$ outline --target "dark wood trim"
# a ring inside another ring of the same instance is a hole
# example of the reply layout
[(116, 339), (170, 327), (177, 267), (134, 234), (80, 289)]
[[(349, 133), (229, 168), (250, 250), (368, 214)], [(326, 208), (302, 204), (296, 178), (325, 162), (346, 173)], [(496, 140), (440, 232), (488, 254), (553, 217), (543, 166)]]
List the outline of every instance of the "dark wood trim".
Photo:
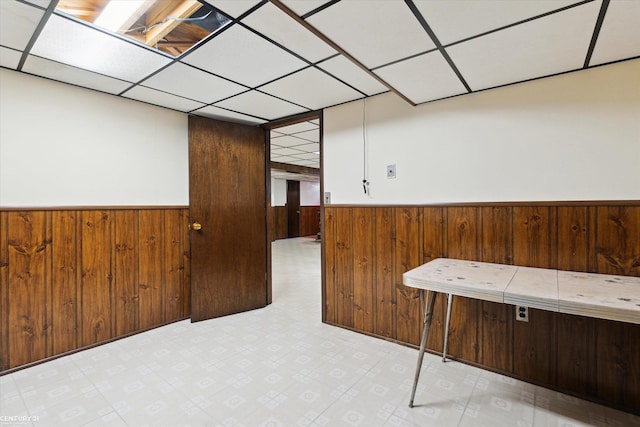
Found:
[(270, 168), (273, 169), (281, 170), (294, 173), (307, 174), (316, 175), (320, 175), (320, 170), (315, 168), (284, 163), (276, 162), (271, 161), (270, 164)]
[(318, 119), (322, 110), (317, 110), (298, 114), (275, 120), (261, 125), (263, 127), (268, 130), (286, 126), (302, 122), (307, 121)]
[(266, 248), (266, 272), (267, 276), (266, 293), (266, 304), (269, 305), (272, 303), (272, 247), (271, 242), (275, 240), (273, 222), (274, 221), (273, 214), (271, 207), (271, 174), (270, 161), (271, 143), (270, 132), (266, 129), (264, 129), (265, 139), (264, 167), (265, 171), (265, 204)]
[(391, 205), (379, 204), (332, 204), (331, 207), (349, 208), (362, 207), (376, 208), (395, 207), (479, 207), (522, 206), (640, 206), (640, 200), (596, 200), (594, 201), (520, 201), (510, 202), (506, 201), (496, 202), (463, 202), (441, 203), (411, 204), (395, 204)]
[(390, 84), (371, 71), (363, 64), (341, 47), (317, 29), (304, 19), (300, 17), (294, 12), (278, 0), (268, 0), (273, 4), (283, 11), (297, 22), (333, 48), (353, 63), (364, 71), (370, 76), (396, 94), (412, 106), (415, 106), (416, 104)]
[(181, 205), (162, 206), (156, 205), (154, 206), (63, 206), (55, 207), (57, 206), (39, 207), (0, 207), (0, 211), (55, 211), (82, 210), (88, 211), (86, 210), (166, 210), (189, 209), (188, 205), (181, 206)]
[(321, 110), (319, 116), (319, 131), (320, 171), (320, 228), (321, 250), (321, 319), (324, 323), (327, 319), (326, 313), (327, 307), (326, 300), (326, 240), (325, 235), (324, 184), (323, 174), (324, 167), (323, 154), (324, 150), (323, 137), (323, 114), (324, 110)]

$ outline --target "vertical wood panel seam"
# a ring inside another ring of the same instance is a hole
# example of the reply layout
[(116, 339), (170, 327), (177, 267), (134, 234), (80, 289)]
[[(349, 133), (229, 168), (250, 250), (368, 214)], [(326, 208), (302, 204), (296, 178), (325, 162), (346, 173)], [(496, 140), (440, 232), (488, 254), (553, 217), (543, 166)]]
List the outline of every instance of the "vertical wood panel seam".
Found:
[(80, 292), (82, 277), (82, 258), (81, 254), (82, 236), (82, 224), (81, 211), (73, 211), (75, 220), (75, 255), (76, 259), (75, 266), (75, 282), (74, 287), (75, 291), (74, 312), (74, 342), (75, 340), (74, 346), (75, 348), (79, 347), (79, 344), (80, 318), (81, 313), (80, 309), (81, 305), (80, 300)]
[(116, 335), (118, 330), (118, 324), (117, 307), (118, 295), (114, 295), (118, 287), (118, 272), (116, 260), (116, 246), (118, 243), (118, 220), (117, 222), (118, 213), (114, 212), (112, 220), (113, 220), (113, 224), (111, 232), (111, 237), (112, 243), (111, 247), (112, 267), (109, 272), (113, 278), (112, 288), (110, 292), (110, 297), (112, 301), (110, 305), (110, 310), (112, 335)]
[(114, 211), (107, 211), (109, 223), (109, 229), (107, 235), (111, 241), (110, 240), (108, 274), (108, 279), (109, 299), (108, 297), (109, 306), (107, 311), (112, 318), (105, 322), (105, 327), (108, 323), (109, 327), (108, 338), (112, 338), (114, 335), (113, 321), (114, 305), (114, 289), (115, 287), (114, 282), (115, 278), (114, 273), (114, 257), (113, 255), (115, 250), (114, 231), (115, 222), (114, 219)]
[(52, 219), (52, 211), (45, 212), (44, 231), (43, 237), (45, 248), (45, 281), (45, 317), (44, 321), (45, 329), (45, 355), (48, 357), (53, 354), (54, 344), (54, 336), (53, 331), (54, 325), (52, 324), (53, 316), (53, 256), (54, 248), (53, 244)]
[(134, 311), (134, 325), (136, 330), (141, 329), (141, 297), (140, 290), (141, 274), (140, 270), (141, 256), (141, 247), (140, 243), (141, 239), (141, 210), (136, 210), (133, 222), (134, 230), (132, 234), (132, 241), (134, 245), (134, 256), (132, 262), (135, 269), (133, 276), (133, 289), (135, 300), (133, 303)]
[(392, 309), (391, 310), (391, 336), (393, 339), (397, 339), (397, 320), (398, 316), (397, 309), (397, 301), (395, 287), (395, 283), (397, 264), (397, 237), (396, 222), (397, 210), (400, 208), (390, 208), (390, 226), (392, 235), (391, 252), (391, 279), (390, 300)]
[(376, 244), (377, 228), (377, 217), (375, 208), (367, 209), (366, 211), (371, 213), (370, 217), (371, 225), (370, 231), (372, 231), (371, 242), (373, 243), (371, 265), (370, 267), (371, 271), (371, 275), (373, 283), (371, 284), (372, 296), (372, 300), (371, 313), (373, 318), (372, 321), (373, 333), (379, 332), (378, 328), (377, 303), (378, 299), (377, 294), (377, 288), (376, 284), (378, 279), (376, 266), (378, 261), (378, 245)]
[(9, 225), (9, 214), (6, 212), (0, 212), (0, 217), (4, 224), (2, 224), (5, 231), (2, 241), (0, 242), (3, 246), (4, 255), (6, 258), (6, 266), (3, 271), (4, 284), (2, 297), (4, 314), (3, 319), (6, 323), (4, 327), (5, 334), (1, 334), (0, 339), (2, 340), (2, 344), (4, 348), (6, 359), (0, 369), (5, 367), (9, 368), (11, 365), (11, 356), (9, 344), (9, 327), (10, 309), (8, 297), (9, 293), (9, 271), (10, 267), (9, 260), (9, 254), (8, 239), (10, 234)]
[[(512, 206), (509, 210), (508, 221), (508, 228), (510, 228), (510, 239), (511, 241), (509, 259), (511, 265), (515, 264), (514, 263), (515, 255), (515, 230), (514, 226), (515, 218), (515, 210)], [(514, 323), (511, 329), (511, 343), (512, 349), (511, 354), (510, 369), (509, 373), (515, 373), (515, 334), (516, 334), (515, 330), (516, 328)]]
[(77, 289), (78, 312), (77, 317), (78, 321), (77, 326), (77, 345), (81, 347), (84, 343), (83, 341), (85, 327), (83, 318), (84, 310), (84, 276), (85, 278), (84, 269), (84, 255), (83, 251), (84, 247), (83, 243), (84, 239), (84, 225), (85, 211), (79, 211), (79, 238), (78, 251), (79, 257), (78, 261), (79, 269), (79, 279)]
[[(166, 305), (165, 297), (167, 296), (166, 285), (166, 279), (168, 274), (166, 266), (156, 266), (159, 270), (161, 272), (159, 289), (160, 295), (160, 310), (161, 314), (160, 318), (162, 323), (166, 322)], [(166, 238), (162, 239), (158, 235), (155, 241), (159, 241), (161, 246), (159, 251), (160, 255), (160, 262), (165, 262), (167, 259), (168, 247), (167, 249)], [(161, 211), (159, 224), (166, 229), (166, 210)]]

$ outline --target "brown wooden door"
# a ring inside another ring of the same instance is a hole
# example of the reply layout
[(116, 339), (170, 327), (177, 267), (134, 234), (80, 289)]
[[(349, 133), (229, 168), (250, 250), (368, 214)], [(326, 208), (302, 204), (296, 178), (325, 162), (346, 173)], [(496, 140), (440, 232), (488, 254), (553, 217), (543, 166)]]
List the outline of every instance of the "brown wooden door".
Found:
[[(191, 318), (193, 322), (263, 307), (267, 304), (267, 251), (265, 163), (265, 132), (259, 128), (196, 117), (189, 117), (190, 212), (192, 227), (190, 235), (191, 249)], [(193, 223), (200, 223), (200, 231), (195, 231)]]
[(300, 236), (300, 181), (295, 181), (287, 180), (287, 199), (288, 231), (288, 237), (291, 238)]

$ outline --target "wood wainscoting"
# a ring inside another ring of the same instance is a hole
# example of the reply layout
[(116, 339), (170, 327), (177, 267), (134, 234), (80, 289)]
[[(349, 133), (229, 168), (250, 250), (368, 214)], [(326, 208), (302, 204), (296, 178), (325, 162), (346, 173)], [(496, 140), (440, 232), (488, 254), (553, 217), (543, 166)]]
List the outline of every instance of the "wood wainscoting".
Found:
[[(324, 283), (323, 320), (328, 323), (407, 344), (418, 346), (421, 334), (421, 322), (418, 292), (402, 284), (402, 273), (436, 258), (444, 257), (536, 267), (621, 275), (640, 276), (640, 201), (625, 202), (525, 203), (466, 204), (428, 206), (324, 206)], [(455, 297), (452, 313), (448, 353), (454, 358), (530, 382), (559, 390), (638, 414), (640, 398), (640, 325), (529, 309), (529, 323), (515, 321), (515, 306)], [(442, 351), (446, 300), (438, 296), (427, 348), (437, 353)]]
[[(301, 206), (299, 217), (299, 231), (297, 234), (302, 237), (307, 236), (315, 236), (320, 230), (319, 218), (320, 210), (320, 206)], [(287, 206), (271, 206), (270, 224), (272, 240), (285, 239), (288, 237), (288, 215)]]
[(190, 303), (188, 207), (145, 208), (105, 208), (0, 210), (0, 371), (5, 370), (189, 317)]
[(299, 235), (302, 237), (307, 236), (315, 236), (320, 230), (320, 206), (300, 206), (300, 231)]
[(272, 240), (286, 239), (288, 235), (287, 216), (287, 206), (272, 206), (271, 209), (271, 236)]

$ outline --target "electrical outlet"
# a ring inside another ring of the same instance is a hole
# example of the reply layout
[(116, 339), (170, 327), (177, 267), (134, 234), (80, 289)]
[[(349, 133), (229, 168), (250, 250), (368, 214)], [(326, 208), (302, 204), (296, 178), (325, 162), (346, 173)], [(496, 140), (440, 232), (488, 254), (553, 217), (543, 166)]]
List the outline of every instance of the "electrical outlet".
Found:
[(520, 306), (516, 306), (516, 320), (519, 321), (528, 322), (529, 318), (528, 313), (528, 307)]
[(329, 192), (325, 192), (324, 195), (324, 204), (330, 204), (331, 202), (331, 193)]
[(394, 164), (390, 165), (387, 165), (387, 171), (386, 175), (388, 179), (395, 178), (396, 178), (396, 165)]

